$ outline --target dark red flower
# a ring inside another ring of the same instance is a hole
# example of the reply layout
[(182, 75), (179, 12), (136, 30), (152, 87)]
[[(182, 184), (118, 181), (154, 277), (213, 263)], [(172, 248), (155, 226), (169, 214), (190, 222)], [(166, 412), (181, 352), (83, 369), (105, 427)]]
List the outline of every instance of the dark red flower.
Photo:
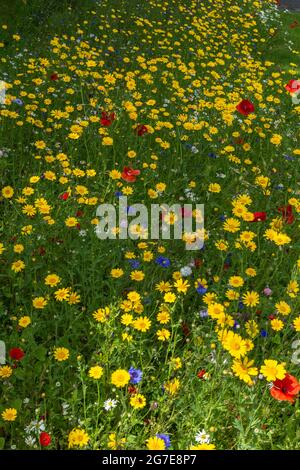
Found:
[(273, 385), (270, 391), (271, 395), (276, 399), (282, 401), (287, 401), (294, 402), (300, 390), (300, 385), (297, 379), (293, 376), (287, 373), (283, 380), (276, 379), (273, 383)]
[(242, 100), (236, 107), (237, 111), (242, 114), (246, 116), (254, 112), (254, 106), (250, 101), (246, 100)]
[(136, 132), (138, 136), (142, 136), (147, 133), (148, 133), (148, 128), (144, 125), (140, 124), (136, 127), (135, 132)]
[(286, 205), (288, 206), (279, 207), (278, 210), (282, 215), (283, 220), (288, 224), (292, 224), (293, 223), (295, 218), (293, 214), (293, 209), (291, 205)]
[(272, 320), (276, 318), (275, 317), (273, 314), (270, 314), (268, 317), (268, 319)]
[(42, 432), (39, 437), (39, 440), (42, 447), (46, 447), (50, 445), (51, 443), (51, 436), (46, 432)]
[(121, 175), (123, 180), (124, 180), (127, 182), (135, 182), (136, 180), (136, 175), (137, 177), (140, 173), (140, 170), (135, 170), (129, 167), (124, 167), (123, 171)]
[(255, 212), (253, 213), (254, 219), (250, 222), (256, 222), (265, 221), (266, 219), (266, 214), (267, 216), (266, 212)]
[(50, 80), (54, 81), (58, 80), (58, 74), (56, 73), (54, 73), (50, 75)]
[(9, 351), (9, 355), (11, 358), (12, 359), (16, 361), (22, 360), (25, 355), (24, 351), (20, 348), (13, 348)]
[(203, 369), (201, 370), (197, 373), (197, 377), (200, 379), (204, 379), (205, 373), (206, 375), (206, 371), (207, 370)]
[(69, 198), (70, 194), (68, 191), (66, 192), (65, 192), (60, 195), (59, 194), (59, 199), (63, 200), (64, 201), (65, 201)]
[(235, 138), (234, 141), (235, 144), (239, 145), (243, 145), (245, 142), (244, 138), (240, 137), (239, 138)]
[(101, 113), (101, 117), (100, 121), (102, 126), (108, 127), (112, 124), (115, 119), (115, 113), (109, 113), (105, 111), (102, 111)]
[(204, 262), (200, 259), (196, 258), (195, 260), (194, 258), (194, 264), (196, 268), (200, 268), (203, 263)]
[(132, 385), (131, 385), (129, 386), (128, 387), (128, 392), (129, 394), (133, 394), (133, 395), (137, 393), (137, 388)]
[(298, 80), (291, 79), (288, 83), (289, 84), (285, 85), (285, 89), (291, 93), (296, 93), (299, 89), (300, 91), (300, 81)]
[(82, 217), (84, 214), (85, 213), (81, 210), (78, 210), (76, 213), (76, 217)]
[(40, 246), (38, 249), (39, 254), (40, 256), (44, 256), (46, 254), (46, 250), (44, 246)]

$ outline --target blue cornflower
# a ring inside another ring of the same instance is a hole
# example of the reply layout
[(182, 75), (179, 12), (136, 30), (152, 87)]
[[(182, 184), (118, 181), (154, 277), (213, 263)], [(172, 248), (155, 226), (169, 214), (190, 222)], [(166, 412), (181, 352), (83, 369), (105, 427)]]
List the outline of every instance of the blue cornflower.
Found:
[(17, 98), (12, 101), (12, 102), (19, 105), (19, 106), (23, 106), (23, 104), (24, 104), (22, 100), (18, 98)]
[(262, 329), (260, 333), (262, 337), (267, 337), (268, 335), (266, 330)]
[(115, 196), (119, 198), (120, 197), (123, 195), (121, 191), (116, 191), (115, 194)]
[(171, 442), (170, 437), (166, 434), (156, 434), (156, 437), (162, 439), (164, 441), (166, 449), (170, 448), (171, 446)]
[(207, 288), (206, 288), (202, 285), (199, 283), (198, 282), (198, 287), (196, 289), (197, 293), (201, 295), (205, 294), (207, 292)]
[(171, 263), (169, 259), (161, 256), (160, 256), (156, 258), (155, 263), (161, 266), (166, 268), (170, 266)]
[(140, 266), (140, 262), (137, 260), (129, 260), (129, 262), (132, 268), (134, 269), (138, 269)]
[(129, 372), (130, 376), (130, 382), (133, 384), (138, 384), (142, 379), (142, 375), (143, 375), (142, 371), (131, 366), (128, 372)]

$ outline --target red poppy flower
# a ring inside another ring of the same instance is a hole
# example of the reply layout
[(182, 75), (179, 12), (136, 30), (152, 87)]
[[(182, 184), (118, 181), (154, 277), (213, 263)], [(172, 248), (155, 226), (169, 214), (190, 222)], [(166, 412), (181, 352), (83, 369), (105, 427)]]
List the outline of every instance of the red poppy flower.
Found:
[(109, 113), (105, 111), (102, 111), (101, 116), (101, 117), (100, 121), (102, 126), (108, 127), (112, 124), (115, 119), (115, 113)]
[(148, 128), (144, 125), (140, 124), (136, 127), (135, 132), (136, 132), (138, 136), (142, 136), (147, 133), (148, 133)]
[(128, 392), (129, 394), (133, 394), (133, 395), (137, 393), (137, 388), (131, 385), (128, 387)]
[(298, 80), (291, 79), (285, 87), (287, 91), (291, 92), (289, 93), (294, 93), (300, 90), (300, 81)]
[(293, 209), (291, 205), (286, 205), (288, 206), (279, 207), (278, 210), (282, 215), (283, 220), (288, 224), (292, 224), (293, 223), (295, 218), (293, 214)]
[(255, 212), (253, 213), (254, 219), (250, 222), (254, 222), (265, 221), (266, 219), (266, 212)]
[(60, 196), (59, 194), (59, 199), (64, 200), (62, 201), (66, 201), (69, 197), (70, 196), (69, 192), (66, 192), (62, 193)]
[(136, 175), (137, 177), (140, 173), (140, 170), (135, 170), (129, 167), (124, 167), (123, 171), (121, 175), (123, 180), (124, 180), (127, 182), (135, 182), (136, 180)]
[(39, 437), (39, 440), (42, 447), (46, 447), (50, 445), (51, 443), (51, 436), (46, 432), (42, 432)]
[(25, 355), (24, 351), (20, 348), (13, 348), (9, 351), (9, 355), (11, 358), (12, 359), (17, 361), (22, 360)]
[(246, 116), (254, 112), (254, 106), (250, 101), (246, 100), (242, 100), (236, 107), (237, 111)]
[(296, 397), (300, 390), (300, 385), (297, 379), (293, 376), (287, 373), (283, 380), (276, 379), (273, 383), (273, 385), (270, 391), (271, 395), (276, 399), (282, 401), (289, 401), (293, 403), (295, 401)]
[(204, 379), (205, 373), (206, 375), (206, 371), (207, 370), (203, 369), (201, 370), (197, 373), (197, 377), (200, 379)]
[(50, 75), (50, 80), (54, 81), (58, 80), (58, 74), (56, 73), (54, 73)]

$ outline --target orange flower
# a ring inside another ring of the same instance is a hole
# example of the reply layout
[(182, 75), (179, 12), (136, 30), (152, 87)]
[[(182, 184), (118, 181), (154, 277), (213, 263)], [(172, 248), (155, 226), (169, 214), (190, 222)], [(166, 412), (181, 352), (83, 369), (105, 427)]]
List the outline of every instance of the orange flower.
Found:
[(276, 399), (282, 401), (289, 401), (293, 403), (295, 401), (296, 397), (300, 390), (300, 385), (297, 379), (293, 376), (289, 374), (286, 374), (283, 380), (278, 379), (273, 382), (273, 386), (270, 390), (271, 395)]

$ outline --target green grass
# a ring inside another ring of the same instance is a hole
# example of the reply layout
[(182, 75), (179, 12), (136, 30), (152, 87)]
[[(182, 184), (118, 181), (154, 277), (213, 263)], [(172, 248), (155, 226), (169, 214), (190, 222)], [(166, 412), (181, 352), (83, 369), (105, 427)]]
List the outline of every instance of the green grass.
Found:
[[(17, 0), (4, 2), (0, 15), (0, 24), (8, 24), (8, 30), (1, 28), (1, 70), (10, 86), (6, 105), (0, 107), (0, 151), (6, 155), (0, 158), (1, 221), (0, 230), (0, 320), (7, 351), (18, 346), (26, 355), (19, 363), (8, 357), (12, 375), (8, 376), (1, 371), (0, 448), (39, 449), (39, 431), (31, 424), (42, 417), (52, 440), (51, 449), (66, 449), (72, 428), (84, 429), (89, 435), (88, 449), (108, 449), (111, 433), (117, 433), (117, 448), (146, 449), (148, 439), (161, 432), (170, 435), (173, 449), (188, 449), (195, 441), (195, 435), (204, 428), (217, 449), (299, 449), (299, 399), (294, 404), (276, 400), (271, 396), (266, 378), (257, 377), (265, 359), (274, 359), (299, 380), (299, 366), (292, 361), (293, 342), (300, 336), (293, 325), (299, 318), (299, 292), (289, 282), (300, 283), (299, 198), (299, 140), (294, 128), (300, 114), (284, 87), (291, 78), (298, 78), (297, 55), (287, 47), (287, 41), (294, 41), (293, 50), (299, 49), (299, 30), (288, 27), (300, 14), (283, 14), (262, 23), (252, 0), (222, 1), (222, 17), (215, 1), (199, 2), (168, 0), (164, 14), (159, 1), (144, 2), (136, 0), (70, 1)], [(128, 191), (128, 204), (190, 202), (190, 191), (197, 202), (205, 204), (205, 226), (208, 236), (203, 251), (188, 252), (181, 241), (148, 241), (146, 249), (135, 240), (99, 241), (94, 234), (96, 207), (101, 201), (117, 204), (116, 192)], [(253, 361), (255, 381), (250, 386), (235, 376), (232, 368), (236, 349), (217, 336), (225, 322), (228, 329), (235, 332), (244, 356)], [(117, 387), (111, 383), (112, 372), (132, 366), (143, 370), (143, 379), (135, 388)], [(208, 309), (199, 283), (225, 307), (228, 317), (200, 317), (199, 312)], [(249, 213), (266, 211), (267, 221), (251, 223), (233, 213), (233, 203), (241, 194), (250, 198), (241, 208)], [(195, 260), (185, 294), (175, 283), (180, 269)], [(130, 165), (142, 171), (133, 184), (120, 175), (114, 180), (110, 173)], [(256, 115), (242, 116), (234, 106), (244, 98), (253, 101)], [(99, 123), (102, 111), (116, 112), (116, 120), (107, 128)], [(224, 228), (224, 218), (237, 217), (241, 230), (233, 233)], [(136, 391), (146, 398), (146, 407), (135, 410), (130, 402)], [(254, 291), (259, 295), (258, 303), (240, 305), (243, 294)], [(287, 220), (278, 209), (287, 205), (292, 197), (294, 221)], [(147, 331), (140, 331), (133, 320), (145, 315), (152, 325)], [(177, 299), (168, 299), (156, 286), (166, 281)], [(97, 381), (88, 376), (91, 366), (101, 365), (104, 375)], [(10, 407), (19, 411), (15, 422), (7, 422), (1, 414)], [(67, 348), (70, 356), (59, 362), (54, 353), (57, 347)], [(139, 138), (133, 128), (137, 124), (145, 124), (150, 132)], [(291, 309), (290, 315), (278, 314), (278, 302), (287, 302)], [(108, 398), (118, 399), (117, 407), (107, 412), (102, 407)], [(157, 317), (162, 304), (171, 316), (164, 324)], [(54, 272), (61, 278), (53, 288), (44, 279)], [(284, 322), (280, 332), (272, 328), (272, 315)], [(160, 341), (156, 333), (165, 328), (170, 334), (169, 341)], [(125, 301), (135, 291), (142, 299), (129, 306)], [(160, 255), (171, 259), (170, 268), (159, 265)], [(62, 288), (69, 289), (63, 301), (53, 293)], [(133, 280), (135, 268), (145, 274), (143, 281)], [(168, 389), (176, 378), (181, 387), (172, 394)], [(16, 260), (24, 261), (24, 269), (14, 273)], [(269, 227), (276, 228), (273, 241), (266, 238)], [(252, 235), (254, 243), (246, 244), (238, 237)], [(242, 278), (240, 287), (232, 287), (234, 275)], [(70, 217), (77, 219), (73, 229), (65, 224)], [(277, 231), (289, 237), (281, 246)], [(132, 323), (123, 318), (126, 308), (133, 317)], [(224, 239), (229, 246), (223, 251), (216, 248)], [(231, 9), (234, 3), (242, 7), (242, 15)], [(113, 145), (105, 145), (104, 134), (113, 139)], [(123, 269), (119, 278), (112, 271), (113, 267)], [(132, 254), (141, 267), (131, 267)], [(129, 159), (127, 150), (135, 150), (136, 158)], [(263, 291), (268, 285), (273, 290), (271, 297)], [(70, 302), (69, 292), (81, 295)], [(32, 226), (32, 233), (25, 234), (27, 225)], [(21, 37), (18, 42), (12, 38), (17, 32)], [(257, 20), (257, 30), (248, 18)], [(158, 183), (165, 183), (165, 189), (156, 188)], [(24, 328), (24, 317), (32, 321)], [(218, 184), (216, 193), (209, 185)], [(59, 44), (49, 43), (56, 36)], [(45, 305), (36, 304), (41, 296)], [(209, 4), (216, 17), (206, 9)], [(263, 65), (267, 59), (275, 65)], [(54, 72), (59, 79), (50, 80)], [(67, 200), (60, 198), (69, 191)], [(94, 319), (96, 310), (101, 321)]]

